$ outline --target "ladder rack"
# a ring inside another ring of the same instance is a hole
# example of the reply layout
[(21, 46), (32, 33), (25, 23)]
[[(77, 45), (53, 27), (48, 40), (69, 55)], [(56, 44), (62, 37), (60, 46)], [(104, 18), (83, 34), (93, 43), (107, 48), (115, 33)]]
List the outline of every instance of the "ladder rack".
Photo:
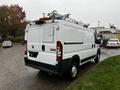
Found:
[(58, 20), (63, 20), (76, 24), (80, 25), (84, 27), (88, 28), (89, 24), (85, 24), (83, 23), (70, 18), (68, 17), (72, 14), (63, 14), (65, 15), (58, 14), (58, 13), (55, 9), (53, 12), (49, 13), (48, 12), (49, 19)]

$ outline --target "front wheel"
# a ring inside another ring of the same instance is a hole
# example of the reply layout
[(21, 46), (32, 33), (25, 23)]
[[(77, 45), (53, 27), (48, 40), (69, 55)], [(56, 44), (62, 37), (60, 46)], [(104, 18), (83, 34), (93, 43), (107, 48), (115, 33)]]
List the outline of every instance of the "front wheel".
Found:
[(97, 53), (97, 54), (94, 60), (96, 62), (94, 63), (99, 63), (100, 59), (100, 53)]

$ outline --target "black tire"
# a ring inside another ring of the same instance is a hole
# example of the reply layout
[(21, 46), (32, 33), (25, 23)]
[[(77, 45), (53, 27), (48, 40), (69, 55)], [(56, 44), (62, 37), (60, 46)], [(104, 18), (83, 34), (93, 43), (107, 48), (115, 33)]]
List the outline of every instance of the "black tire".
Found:
[(78, 73), (78, 67), (77, 63), (74, 63), (74, 61), (71, 65), (68, 75), (70, 79), (75, 79)]
[(94, 60), (96, 62), (94, 63), (99, 63), (100, 59), (100, 53), (97, 53), (97, 54)]

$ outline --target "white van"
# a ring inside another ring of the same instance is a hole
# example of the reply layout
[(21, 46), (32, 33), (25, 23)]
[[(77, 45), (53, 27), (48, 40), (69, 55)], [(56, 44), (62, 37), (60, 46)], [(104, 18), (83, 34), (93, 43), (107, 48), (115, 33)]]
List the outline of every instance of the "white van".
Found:
[(77, 22), (71, 19), (67, 18), (65, 19), (61, 18), (51, 19), (50, 16), (48, 20), (46, 20), (42, 19), (34, 22), (28, 25), (25, 31), (25, 40), (27, 41), (27, 45), (24, 58), (25, 60), (25, 64), (28, 66), (48, 72), (61, 75), (67, 73), (71, 78), (75, 78), (78, 72), (78, 67), (83, 64), (88, 62), (92, 60), (90, 59), (94, 59), (95, 62), (98, 63), (100, 58), (100, 51), (99, 44), (98, 46), (95, 42), (97, 41), (93, 30), (87, 29), (89, 28), (84, 27), (84, 25)]

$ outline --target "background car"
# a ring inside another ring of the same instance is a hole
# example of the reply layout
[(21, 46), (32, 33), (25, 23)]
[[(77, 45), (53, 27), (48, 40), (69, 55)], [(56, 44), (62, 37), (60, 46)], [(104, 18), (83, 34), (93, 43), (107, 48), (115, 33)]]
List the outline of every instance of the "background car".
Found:
[(120, 47), (120, 43), (119, 39), (112, 39), (108, 40), (108, 41), (106, 46), (109, 47)]
[(7, 41), (3, 41), (2, 46), (4, 48), (12, 47), (12, 42), (9, 40), (5, 40)]

